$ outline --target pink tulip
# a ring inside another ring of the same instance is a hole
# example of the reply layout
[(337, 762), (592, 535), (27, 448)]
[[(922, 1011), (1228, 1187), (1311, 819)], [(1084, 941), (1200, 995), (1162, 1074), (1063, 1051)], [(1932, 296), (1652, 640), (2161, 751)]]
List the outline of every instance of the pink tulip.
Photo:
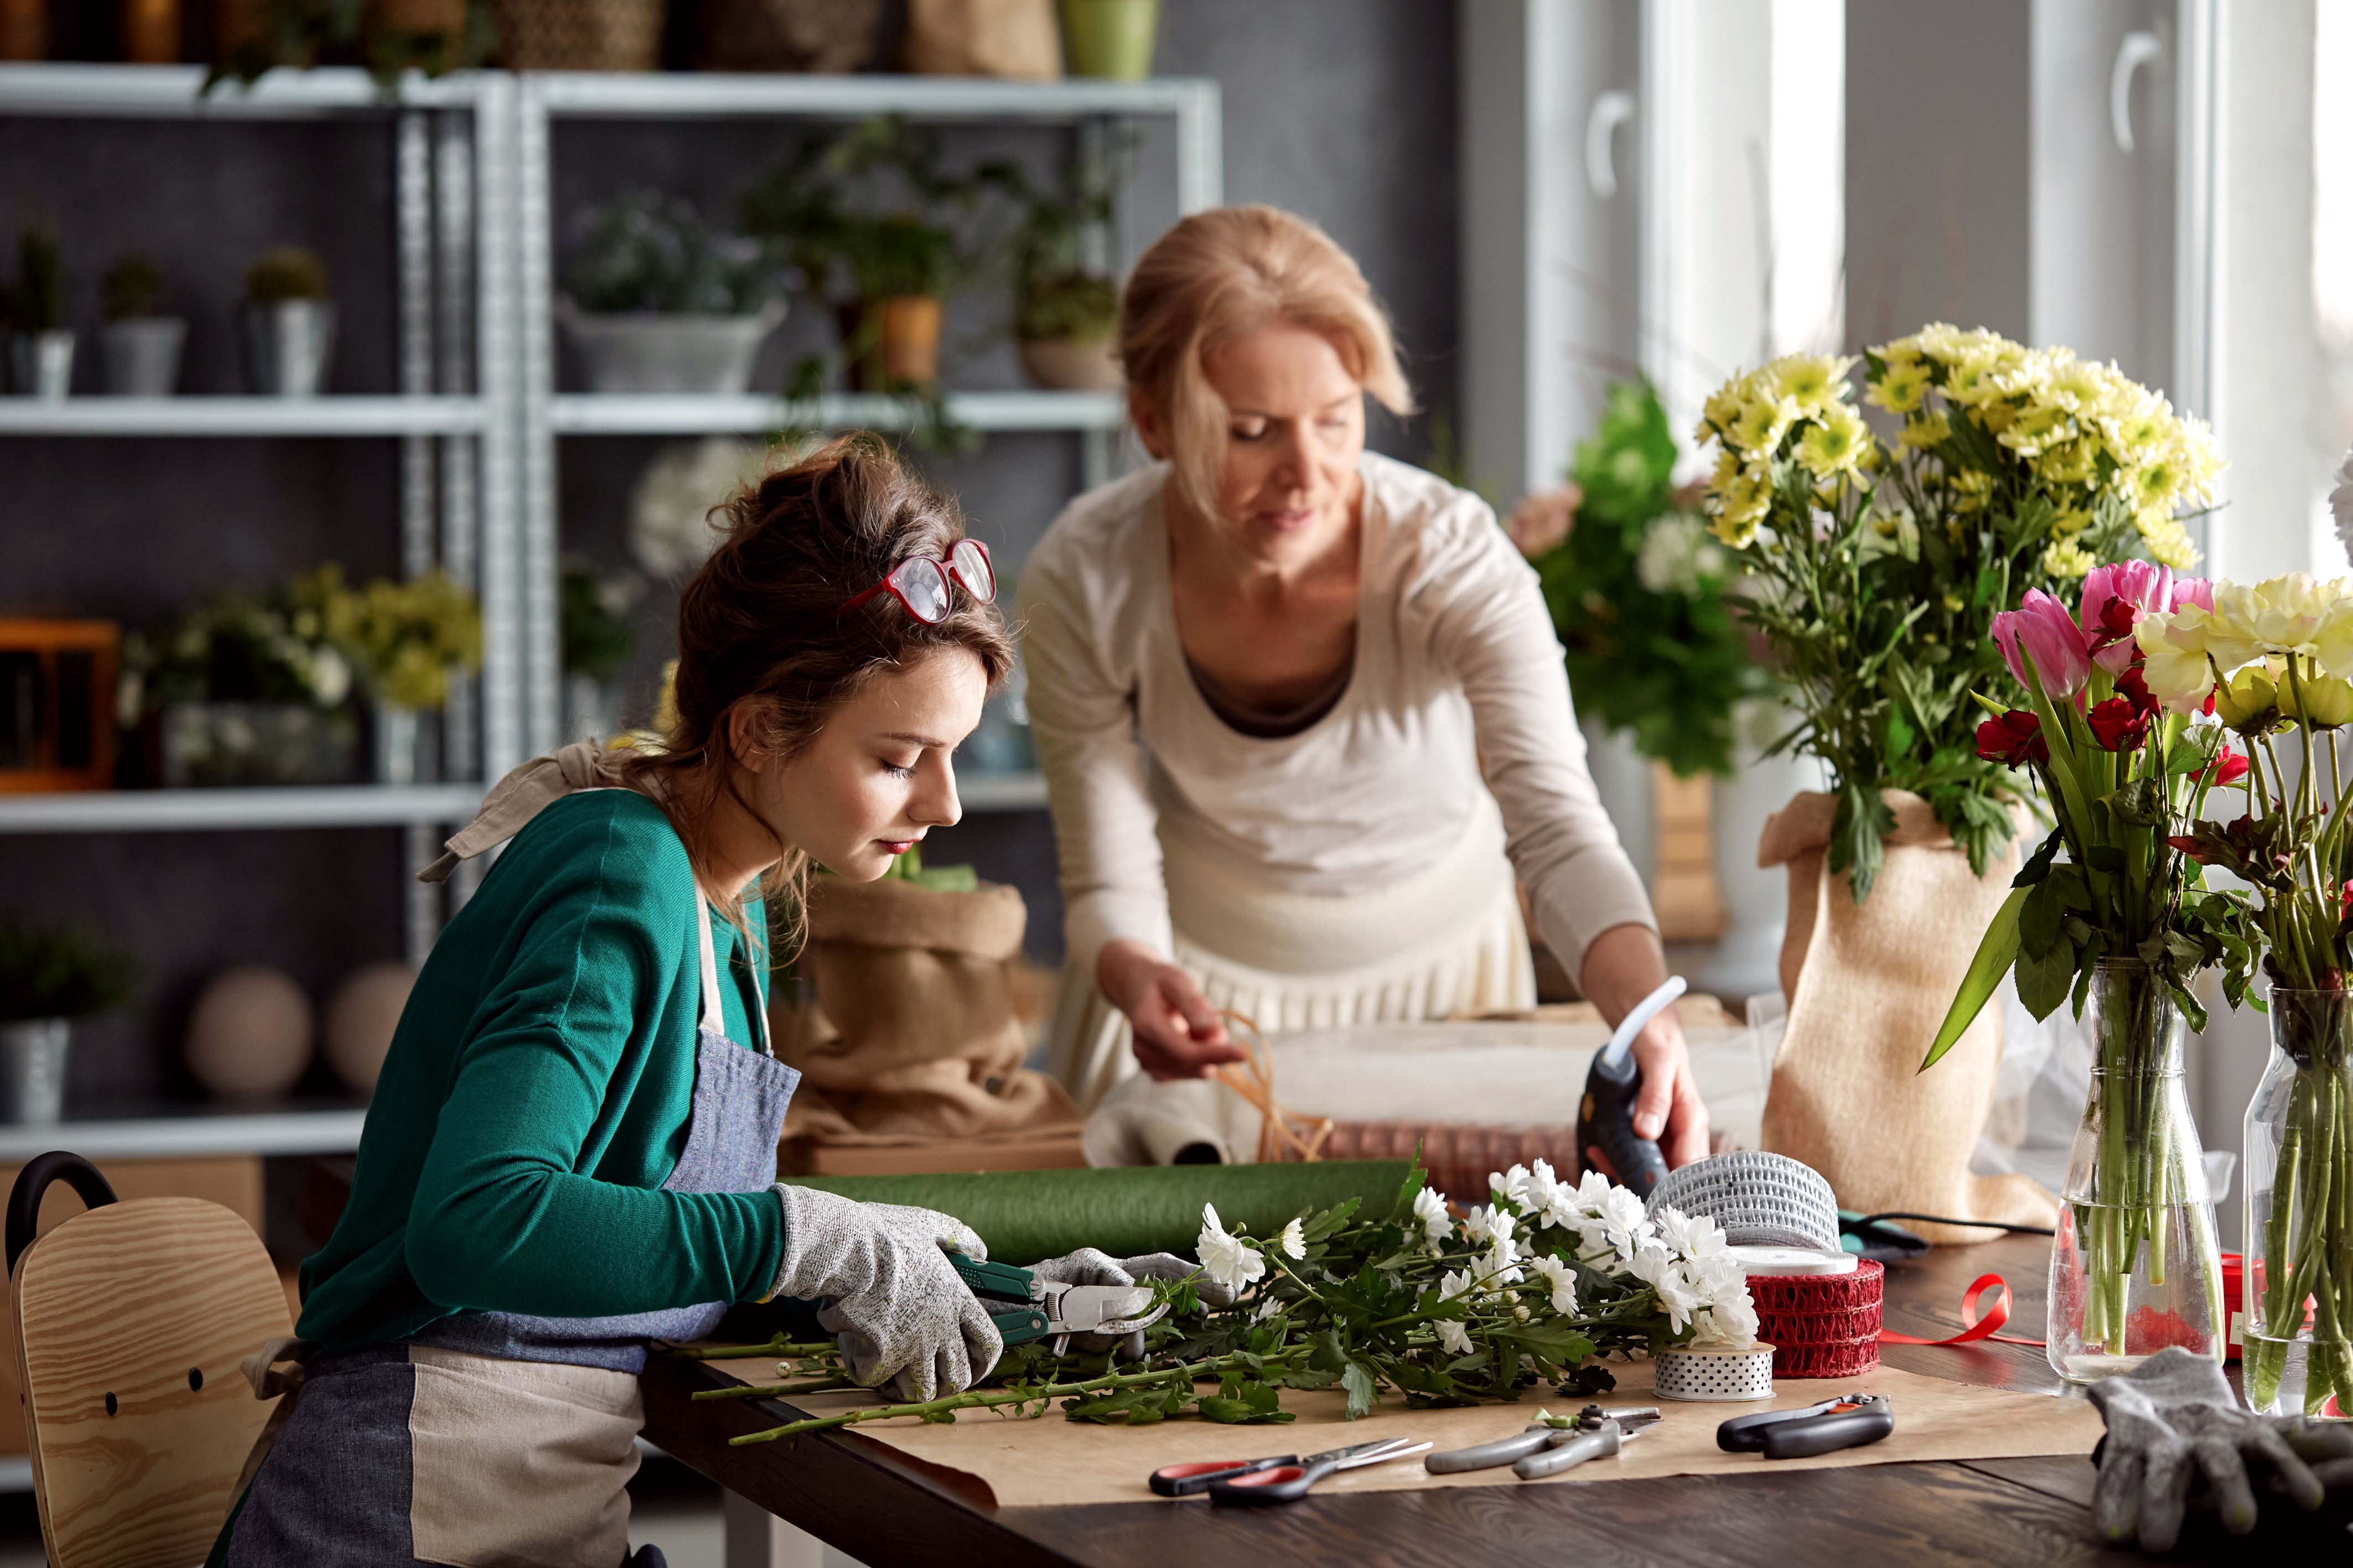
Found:
[(2021, 646), (2031, 658), (2044, 695), (2054, 702), (2079, 693), (2087, 682), (2091, 665), (2089, 643), (2072, 615), (2055, 598), (2034, 588), (2024, 595), (2020, 609), (1994, 616), (1991, 630), (2011, 674), (2023, 685), (2029, 679)]
[(2135, 561), (2094, 567), (2084, 578), (2081, 594), (2080, 627), (2094, 659), (2113, 675), (2121, 673), (2142, 658), (2133, 639), (2133, 628), (2144, 613), (2167, 613), (2185, 604), (2195, 604), (2211, 612), (2212, 588), (2208, 579), (2175, 577), (2168, 567)]

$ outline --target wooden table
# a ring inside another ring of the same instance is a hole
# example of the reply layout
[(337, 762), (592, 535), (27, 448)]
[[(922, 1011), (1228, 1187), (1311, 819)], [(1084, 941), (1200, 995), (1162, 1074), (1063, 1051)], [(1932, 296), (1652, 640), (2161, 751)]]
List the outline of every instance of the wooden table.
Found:
[[(876, 1440), (849, 1432), (818, 1434), (787, 1445), (728, 1447), (726, 1437), (776, 1425), (776, 1416), (744, 1401), (689, 1403), (691, 1391), (727, 1383), (698, 1363), (656, 1359), (644, 1376), (648, 1440), (754, 1505), (877, 1568), (906, 1564), (1076, 1563), (1227, 1568), (1263, 1562), (1465, 1568), (1486, 1564), (1790, 1564), (1801, 1568), (2127, 1563), (2147, 1560), (2098, 1543), (2087, 1512), (2094, 1471), (2086, 1457), (1872, 1466), (1735, 1477), (1684, 1477), (1532, 1489), (1461, 1488), (1326, 1495), (1268, 1510), (1219, 1510), (1152, 1502), (1002, 1509), (964, 1476), (901, 1457)], [(1935, 1254), (1888, 1270), (1886, 1326), (1931, 1338), (1957, 1332), (1962, 1290), (1981, 1272), (2000, 1272), (2011, 1284), (2018, 1332), (2041, 1337), (2048, 1242), (2022, 1237)], [(1965, 1349), (1883, 1346), (1885, 1363), (1911, 1372), (2010, 1389), (2057, 1390), (2041, 1349), (1983, 1342)], [(2345, 1516), (2334, 1506), (2320, 1519), (2293, 1521), (2293, 1542), (2344, 1560)], [(2209, 1530), (2188, 1536), (2174, 1562), (2244, 1561), (2251, 1545)]]

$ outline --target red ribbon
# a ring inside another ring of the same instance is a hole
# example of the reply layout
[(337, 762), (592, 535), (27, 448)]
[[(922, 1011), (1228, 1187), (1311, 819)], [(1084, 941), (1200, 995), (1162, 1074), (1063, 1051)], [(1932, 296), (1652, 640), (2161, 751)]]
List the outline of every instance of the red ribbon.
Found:
[[(1998, 1331), (2010, 1317), (2010, 1291), (2004, 1279), (1995, 1272), (1980, 1276), (1966, 1289), (1960, 1308), (1965, 1326), (1960, 1332), (1946, 1339), (1930, 1339), (1906, 1334), (1883, 1328), (1878, 1337), (1880, 1342), (1928, 1346), (1956, 1346), (1989, 1339), (2000, 1342), (2044, 1349), (2045, 1341), (2002, 1334)], [(1999, 1291), (1999, 1297), (1979, 1315), (1979, 1300), (1989, 1287)]]

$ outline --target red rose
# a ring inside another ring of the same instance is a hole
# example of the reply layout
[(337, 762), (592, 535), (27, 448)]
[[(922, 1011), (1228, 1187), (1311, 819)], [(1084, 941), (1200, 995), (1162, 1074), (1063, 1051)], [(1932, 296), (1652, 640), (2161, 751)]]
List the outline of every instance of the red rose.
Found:
[(1981, 759), (2015, 767), (2049, 760), (2048, 743), (2040, 733), (2040, 719), (2030, 710), (2012, 710), (1998, 718), (1989, 718), (1978, 726), (1978, 753)]
[(2129, 700), (2136, 711), (2147, 715), (2156, 711), (2160, 705), (2148, 689), (2143, 667), (2137, 665), (2129, 668), (2116, 679), (2115, 687), (2117, 695)]
[(2245, 778), (2250, 771), (2249, 762), (2245, 754), (2233, 748), (2226, 746), (2209, 768), (2201, 768), (2191, 775), (2194, 783), (2208, 783), (2208, 773), (2212, 773), (2211, 783), (2219, 786), (2229, 786)]
[(2084, 716), (2096, 742), (2105, 751), (2113, 752), (2137, 750), (2146, 738), (2149, 714), (2137, 708), (2129, 697), (2116, 696), (2094, 705)]

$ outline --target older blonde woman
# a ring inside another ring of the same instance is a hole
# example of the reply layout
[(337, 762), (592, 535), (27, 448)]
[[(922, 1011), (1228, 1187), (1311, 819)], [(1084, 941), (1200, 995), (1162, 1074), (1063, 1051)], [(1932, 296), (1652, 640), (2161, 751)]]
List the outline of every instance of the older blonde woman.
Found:
[[(1387, 320), (1355, 262), (1316, 226), (1289, 213), (1253, 205), (1209, 211), (1184, 219), (1142, 257), (1124, 292), (1120, 341), (1134, 428), (1155, 464), (1075, 500), (1033, 552), (1021, 582), (1029, 710), (1057, 826), (1071, 964), (1054, 1042), (1054, 1068), (1084, 1106), (1095, 1104), (1138, 1065), (1157, 1079), (1192, 1079), (1237, 1056), (1218, 1015), (1231, 1006), (1274, 1028), (1426, 1018), (1532, 1003), (1533, 970), (1514, 873), (1543, 937), (1613, 1023), (1666, 976), (1651, 907), (1589, 778), (1557, 646), (1534, 575), (1477, 495), (1365, 448), (1367, 395), (1398, 414), (1412, 407)], [(1643, 1077), (1635, 1125), (1679, 1164), (1707, 1152), (1707, 1120), (1671, 1013), (1637, 1041)]]

